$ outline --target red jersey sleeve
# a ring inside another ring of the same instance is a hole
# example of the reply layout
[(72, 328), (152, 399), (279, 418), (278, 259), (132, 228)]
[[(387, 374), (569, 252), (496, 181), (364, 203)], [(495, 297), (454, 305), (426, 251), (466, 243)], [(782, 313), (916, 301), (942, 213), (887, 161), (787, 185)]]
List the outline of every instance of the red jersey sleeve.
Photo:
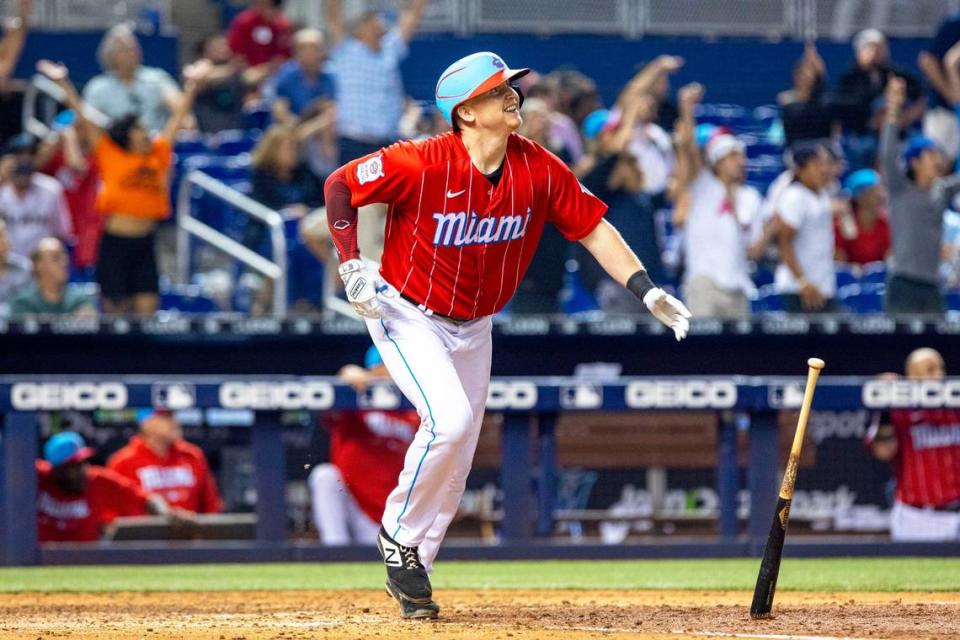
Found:
[(137, 516), (146, 514), (146, 503), (148, 494), (135, 483), (129, 479), (111, 470), (104, 468), (91, 467), (88, 471), (88, 499), (93, 515), (101, 525), (108, 523), (120, 516)]
[(579, 241), (591, 233), (606, 213), (607, 205), (581, 184), (571, 170), (555, 155), (544, 149), (541, 155), (548, 192), (548, 219), (568, 240)]
[(400, 141), (366, 156), (353, 160), (345, 165), (346, 179), (351, 192), (351, 205), (357, 207), (375, 203), (392, 203), (406, 198), (419, 189), (419, 175), (423, 166), (416, 144), (408, 141)]

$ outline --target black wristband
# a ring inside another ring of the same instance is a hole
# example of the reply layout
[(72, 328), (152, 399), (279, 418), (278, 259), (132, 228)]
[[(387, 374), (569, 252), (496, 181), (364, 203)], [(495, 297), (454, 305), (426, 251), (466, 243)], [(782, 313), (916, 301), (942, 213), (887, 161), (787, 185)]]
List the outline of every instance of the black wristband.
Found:
[(642, 269), (631, 275), (626, 284), (626, 288), (632, 292), (639, 299), (643, 300), (647, 292), (657, 287), (650, 278), (646, 270)]

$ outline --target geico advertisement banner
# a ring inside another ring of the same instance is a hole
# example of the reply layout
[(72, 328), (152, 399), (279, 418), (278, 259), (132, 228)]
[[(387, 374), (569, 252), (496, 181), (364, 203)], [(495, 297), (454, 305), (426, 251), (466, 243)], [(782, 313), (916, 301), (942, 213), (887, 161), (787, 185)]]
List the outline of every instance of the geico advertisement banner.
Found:
[(625, 402), (627, 407), (641, 409), (654, 408), (661, 409), (676, 408), (699, 409), (725, 409), (735, 407), (737, 400), (737, 388), (735, 382), (729, 381), (690, 380), (686, 381), (634, 381), (627, 384), (625, 391)]
[(221, 384), (218, 394), (220, 405), (224, 408), (235, 409), (280, 410), (326, 410), (334, 405), (334, 386), (328, 382), (288, 381), (286, 382), (229, 382)]
[(895, 407), (939, 408), (960, 408), (960, 380), (874, 380), (863, 384), (862, 401), (865, 407), (876, 409)]
[(110, 382), (79, 382), (75, 383), (15, 383), (11, 389), (11, 405), (14, 410), (22, 411), (45, 410), (79, 410), (122, 409), (127, 406), (128, 394), (126, 386), (122, 383)]

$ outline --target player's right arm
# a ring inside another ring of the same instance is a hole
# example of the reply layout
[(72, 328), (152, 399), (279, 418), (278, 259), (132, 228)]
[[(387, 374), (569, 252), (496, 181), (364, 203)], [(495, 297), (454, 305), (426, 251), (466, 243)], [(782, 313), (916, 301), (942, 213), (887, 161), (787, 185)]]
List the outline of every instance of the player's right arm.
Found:
[(377, 277), (366, 269), (360, 255), (358, 244), (358, 208), (366, 204), (398, 202), (408, 196), (412, 190), (419, 187), (422, 180), (414, 182), (421, 167), (416, 145), (409, 142), (400, 142), (343, 165), (327, 178), (324, 188), (328, 225), (340, 262), (339, 273), (344, 283), (348, 299), (362, 317), (380, 318), (380, 307), (376, 297)]

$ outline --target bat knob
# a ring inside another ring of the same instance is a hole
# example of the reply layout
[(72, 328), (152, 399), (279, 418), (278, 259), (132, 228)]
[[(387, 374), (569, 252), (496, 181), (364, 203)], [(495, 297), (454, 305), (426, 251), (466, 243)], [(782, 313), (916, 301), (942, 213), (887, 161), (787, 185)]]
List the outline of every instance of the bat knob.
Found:
[(822, 359), (818, 358), (809, 358), (807, 362), (809, 367), (814, 369), (821, 370), (825, 367), (825, 363)]

